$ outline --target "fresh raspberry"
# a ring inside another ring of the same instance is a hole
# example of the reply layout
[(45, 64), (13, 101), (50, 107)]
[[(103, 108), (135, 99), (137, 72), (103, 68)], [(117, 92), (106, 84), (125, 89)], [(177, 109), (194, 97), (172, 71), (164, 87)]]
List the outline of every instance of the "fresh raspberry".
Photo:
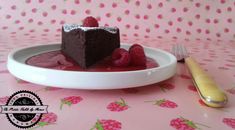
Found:
[(125, 67), (129, 65), (130, 61), (130, 56), (127, 50), (126, 50), (122, 48), (118, 48), (114, 50), (112, 54), (112, 62), (114, 66), (121, 67)]
[(94, 17), (90, 16), (88, 17), (86, 17), (83, 21), (83, 26), (86, 27), (98, 27), (99, 26), (98, 22)]
[(141, 45), (137, 44), (132, 45), (129, 49), (129, 52), (131, 60), (132, 61), (130, 61), (132, 65), (137, 66), (146, 66), (146, 60), (147, 62), (146, 57), (144, 51), (144, 49)]
[(135, 47), (137, 46), (142, 47), (140, 44), (134, 44), (128, 49), (130, 50)]

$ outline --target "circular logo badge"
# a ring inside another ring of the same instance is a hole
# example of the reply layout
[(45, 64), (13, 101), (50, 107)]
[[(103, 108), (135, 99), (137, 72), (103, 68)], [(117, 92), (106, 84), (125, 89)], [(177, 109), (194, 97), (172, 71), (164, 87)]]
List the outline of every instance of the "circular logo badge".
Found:
[(38, 96), (32, 92), (24, 90), (23, 91), (19, 91), (13, 94), (8, 100), (5, 106), (1, 106), (2, 108), (2, 113), (5, 113), (8, 119), (11, 123), (17, 127), (22, 128), (29, 128), (33, 126), (39, 122), (41, 118), (43, 113), (47, 113), (47, 108), (48, 106), (42, 104), (42, 102)]

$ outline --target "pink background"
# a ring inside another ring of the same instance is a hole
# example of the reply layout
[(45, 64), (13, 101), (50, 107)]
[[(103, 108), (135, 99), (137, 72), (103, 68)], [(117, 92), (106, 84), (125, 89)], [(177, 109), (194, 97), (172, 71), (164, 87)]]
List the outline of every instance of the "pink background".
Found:
[(235, 34), (235, 21), (234, 19), (235, 15), (234, 11), (235, 3), (233, 0), (217, 0), (213, 1), (195, 0), (189, 0), (185, 1), (181, 0), (154, 1), (150, 0), (143, 1), (133, 0), (125, 0), (115, 1), (105, 0), (101, 1), (83, 0), (57, 0), (56, 2), (51, 0), (26, 0), (22, 1), (13, 0), (9, 1), (1, 1), (0, 5), (1, 31), (1, 37), (6, 36), (17, 40), (22, 38), (29, 39), (39, 39), (51, 41), (60, 41), (60, 33), (61, 25), (65, 23), (81, 23), (82, 19), (88, 15), (91, 15), (99, 19), (100, 25), (118, 26), (120, 29), (122, 38), (130, 37), (137, 38), (147, 38), (174, 40), (192, 40), (227, 41), (234, 42)]
[[(147, 0), (143, 1), (133, 0), (104, 0), (100, 1), (90, 0), (55, 0), (14, 0), (2, 0), (0, 4), (0, 105), (4, 105), (8, 97), (15, 92), (19, 90), (29, 90), (38, 94), (45, 105), (49, 105), (49, 114), (46, 114), (42, 121), (49, 123), (42, 127), (34, 128), (47, 130), (58, 129), (69, 129), (88, 130), (93, 127), (98, 119), (115, 120), (121, 124), (121, 130), (154, 130), (159, 129), (170, 130), (188, 128), (184, 123), (180, 125), (180, 117), (190, 120), (198, 127), (202, 129), (218, 130), (235, 129), (235, 105), (234, 101), (235, 91), (235, 0), (168, 0)], [(130, 89), (97, 91), (95, 90), (76, 90), (52, 88), (47, 87), (25, 82), (21, 80), (16, 80), (8, 71), (6, 67), (7, 56), (10, 51), (15, 48), (34, 45), (56, 43), (61, 41), (61, 26), (65, 23), (79, 23), (88, 15), (96, 17), (99, 21), (99, 25), (110, 26), (116, 26), (120, 28), (121, 37), (121, 41), (130, 44), (139, 43), (143, 45), (170, 51), (173, 44), (178, 43), (182, 43), (186, 45), (191, 55), (195, 57), (201, 65), (216, 81), (227, 94), (229, 98), (228, 105), (224, 108), (219, 109), (211, 108), (199, 103), (199, 97), (193, 86), (190, 75), (183, 64), (178, 64), (177, 73), (174, 77), (166, 81), (157, 84)], [(120, 100), (122, 97), (129, 107), (119, 112), (111, 111), (107, 108), (110, 103)], [(0, 114), (0, 125), (1, 129), (18, 129), (9, 122), (4, 114)], [(60, 110), (61, 100), (70, 96), (72, 106), (65, 104)], [(160, 105), (152, 105), (155, 103), (146, 101), (166, 99), (168, 103)], [(174, 123), (179, 123), (180, 128), (176, 128)], [(204, 124), (199, 125), (195, 123)]]

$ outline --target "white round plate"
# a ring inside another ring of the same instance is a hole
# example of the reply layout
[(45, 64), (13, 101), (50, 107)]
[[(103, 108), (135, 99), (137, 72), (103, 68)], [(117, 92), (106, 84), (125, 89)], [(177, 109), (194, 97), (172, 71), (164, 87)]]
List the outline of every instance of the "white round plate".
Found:
[[(156, 83), (167, 79), (173, 76), (176, 72), (176, 58), (171, 54), (163, 50), (144, 47), (145, 52), (148, 57), (152, 58), (157, 61), (160, 66), (155, 68), (133, 71), (111, 72), (92, 72), (72, 71), (58, 70), (38, 67), (32, 66), (25, 64), (25, 61), (29, 58), (35, 55), (56, 50), (60, 50), (60, 44), (51, 44), (47, 45), (42, 45), (24, 48), (14, 50), (8, 55), (8, 59), (7, 66), (10, 73), (16, 77), (23, 80), (33, 83), (48, 86), (65, 88), (84, 89), (114, 89), (129, 88), (134, 87), (143, 86)], [(128, 49), (130, 45), (126, 45), (121, 43), (121, 47)]]

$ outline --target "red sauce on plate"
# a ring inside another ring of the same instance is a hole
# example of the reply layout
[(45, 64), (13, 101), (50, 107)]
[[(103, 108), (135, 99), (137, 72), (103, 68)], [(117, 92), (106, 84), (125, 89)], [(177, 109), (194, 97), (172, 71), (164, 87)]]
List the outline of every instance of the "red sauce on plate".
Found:
[(33, 56), (26, 60), (26, 64), (33, 66), (37, 66), (38, 67), (54, 69), (59, 70), (77, 71), (102, 72), (106, 72), (125, 71), (130, 71), (147, 69), (154, 68), (159, 66), (157, 62), (154, 59), (147, 57), (147, 62), (146, 67), (136, 66), (120, 67), (116, 67), (112, 65), (111, 58), (109, 57), (106, 58), (92, 66), (86, 69), (81, 68), (78, 64), (77, 64), (70, 58), (66, 56), (59, 50), (57, 51), (55, 51), (47, 52)]

